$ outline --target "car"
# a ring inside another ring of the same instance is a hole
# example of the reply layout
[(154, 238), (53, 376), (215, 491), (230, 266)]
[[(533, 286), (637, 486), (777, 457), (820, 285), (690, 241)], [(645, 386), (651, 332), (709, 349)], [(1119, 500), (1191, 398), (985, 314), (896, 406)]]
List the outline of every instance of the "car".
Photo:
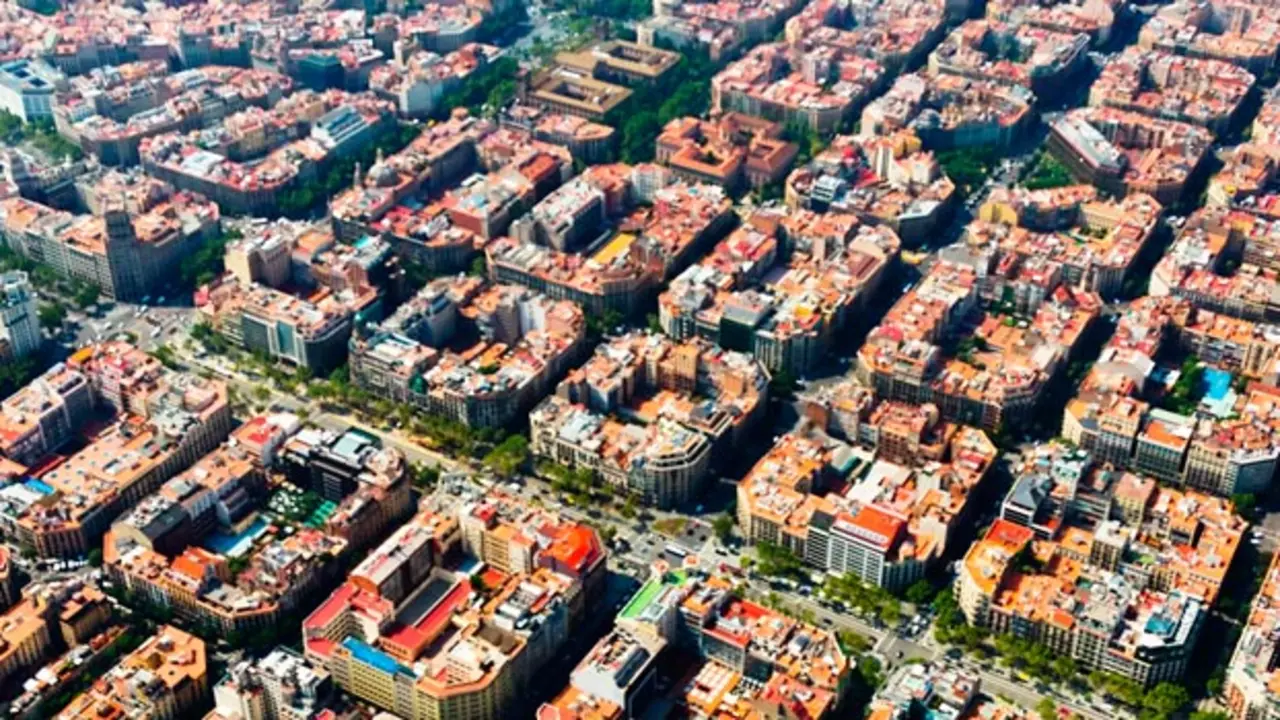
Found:
[(900, 650), (896, 651), (896, 657), (901, 660), (904, 656), (904, 651)]
[(824, 617), (821, 621), (823, 625), (829, 627), (833, 626), (833, 620), (829, 617)]

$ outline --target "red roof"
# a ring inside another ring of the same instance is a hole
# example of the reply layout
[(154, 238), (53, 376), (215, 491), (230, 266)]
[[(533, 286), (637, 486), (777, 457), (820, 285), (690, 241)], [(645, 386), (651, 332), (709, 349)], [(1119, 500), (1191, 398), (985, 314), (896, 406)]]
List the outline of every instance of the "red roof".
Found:
[(305, 619), (303, 624), (304, 630), (323, 628), (333, 621), (337, 614), (348, 606), (351, 599), (358, 590), (353, 585), (345, 584), (340, 587), (322, 604)]
[(873, 505), (864, 505), (851, 521), (863, 539), (875, 542), (884, 549), (890, 549), (906, 525), (905, 521), (901, 518)]
[(552, 558), (559, 567), (580, 574), (593, 567), (603, 553), (598, 536), (592, 529), (583, 525), (573, 524), (561, 530), (544, 554)]
[(1030, 542), (1033, 538), (1033, 531), (1029, 528), (1017, 524), (1002, 518), (995, 521), (987, 533), (987, 539), (1010, 545), (1021, 545)]

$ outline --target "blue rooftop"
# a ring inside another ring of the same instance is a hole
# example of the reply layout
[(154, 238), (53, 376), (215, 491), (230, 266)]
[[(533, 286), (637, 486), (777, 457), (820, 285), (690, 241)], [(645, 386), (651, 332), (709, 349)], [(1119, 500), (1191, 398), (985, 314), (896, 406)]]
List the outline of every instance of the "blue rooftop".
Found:
[(390, 656), (355, 638), (349, 636), (342, 643), (352, 654), (355, 659), (384, 673), (396, 673), (411, 674), (409, 670), (400, 664)]
[(1202, 373), (1201, 380), (1205, 390), (1205, 397), (1213, 401), (1220, 401), (1225, 398), (1231, 388), (1232, 374), (1219, 368), (1205, 367)]
[(30, 478), (24, 482), (24, 486), (33, 491), (43, 495), (50, 495), (54, 494), (55, 490), (53, 487), (42, 481), (34, 478)]

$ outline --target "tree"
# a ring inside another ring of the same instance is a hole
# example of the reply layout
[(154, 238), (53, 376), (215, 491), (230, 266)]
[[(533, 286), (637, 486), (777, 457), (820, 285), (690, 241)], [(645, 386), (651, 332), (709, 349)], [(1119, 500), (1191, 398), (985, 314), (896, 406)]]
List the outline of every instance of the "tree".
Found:
[(161, 344), (152, 349), (151, 354), (166, 367), (172, 369), (177, 369), (178, 363), (174, 351), (169, 345)]
[(914, 604), (919, 605), (927, 604), (933, 599), (935, 592), (933, 585), (927, 580), (923, 578), (917, 581), (906, 590), (905, 597), (908, 601)]
[(530, 456), (528, 439), (524, 435), (515, 434), (509, 436), (505, 439), (485, 456), (482, 462), (499, 477), (506, 478), (513, 477), (528, 461)]
[(192, 289), (207, 284), (225, 270), (223, 260), (228, 243), (243, 237), (238, 230), (230, 229), (213, 239), (205, 243), (195, 252), (183, 258), (179, 266), (179, 281), (183, 288)]
[(0, 364), (0, 396), (6, 396), (13, 393), (30, 382), (37, 373), (38, 368), (34, 356), (27, 356)]
[(800, 559), (788, 548), (764, 540), (756, 545), (759, 572), (767, 576), (777, 577), (798, 576), (802, 574), (802, 565)]
[(1231, 500), (1236, 512), (1246, 519), (1252, 519), (1256, 514), (1257, 504), (1258, 504), (1256, 495), (1249, 493), (1241, 493), (1232, 495)]
[(902, 611), (900, 606), (896, 603), (888, 603), (882, 605), (879, 609), (879, 617), (885, 623), (891, 626), (897, 625), (901, 620)]
[(997, 154), (993, 147), (977, 147), (948, 150), (936, 154), (936, 158), (946, 174), (963, 194), (967, 195), (980, 186), (989, 176), (996, 163)]
[(87, 308), (93, 305), (98, 301), (100, 290), (97, 286), (86, 283), (78, 283), (73, 289), (73, 300), (77, 307), (81, 309)]
[(636, 508), (637, 502), (637, 497), (633, 494), (628, 494), (624, 501), (619, 513), (625, 518), (629, 519), (634, 518), (637, 514)]
[(878, 688), (883, 682), (883, 675), (881, 671), (882, 667), (880, 661), (870, 654), (864, 654), (857, 659), (857, 668), (861, 682), (864, 684), (869, 691), (873, 691)]
[(781, 368), (772, 374), (769, 386), (770, 394), (775, 397), (782, 399), (787, 400), (792, 398), (798, 386), (797, 381), (790, 371), (785, 368)]
[(606, 308), (600, 314), (590, 313), (586, 316), (586, 330), (588, 338), (596, 340), (612, 330), (622, 324), (625, 318), (619, 311), (611, 308)]
[(1046, 697), (1041, 699), (1036, 706), (1036, 711), (1043, 720), (1057, 720), (1058, 707), (1051, 699)]
[(1062, 187), (1075, 182), (1068, 168), (1056, 158), (1047, 152), (1039, 152), (1035, 158), (1023, 186), (1032, 190)]
[(479, 71), (473, 73), (455, 90), (446, 95), (433, 114), (436, 119), (443, 119), (456, 107), (467, 107), (472, 114), (480, 115), (483, 105), (488, 104), (492, 112), (506, 105), (514, 95), (517, 88), (513, 80), (520, 72), (519, 65), (513, 57), (502, 57)]
[(1162, 682), (1146, 693), (1142, 700), (1142, 707), (1156, 714), (1160, 717), (1167, 717), (1180, 710), (1190, 702), (1190, 695), (1186, 688), (1170, 682)]
[(712, 527), (715, 534), (722, 544), (727, 544), (731, 538), (735, 524), (734, 517), (726, 513), (722, 513), (715, 518), (712, 523)]
[(847, 654), (854, 655), (859, 655), (872, 649), (872, 645), (871, 641), (861, 634), (851, 631), (841, 631), (837, 637), (842, 647)]
[(55, 330), (61, 327), (65, 321), (67, 314), (66, 307), (57, 301), (47, 304), (42, 304), (38, 310), (38, 318), (41, 327), (48, 330)]
[(249, 559), (245, 556), (242, 555), (231, 558), (228, 562), (228, 571), (233, 578), (241, 574), (249, 566)]
[(91, 567), (98, 568), (102, 566), (103, 562), (103, 557), (102, 550), (98, 548), (92, 548), (87, 554), (87, 562)]
[(412, 482), (414, 486), (420, 489), (428, 489), (433, 488), (440, 478), (440, 470), (438, 466), (423, 463), (414, 465), (411, 470), (412, 472)]
[(1062, 655), (1053, 659), (1051, 666), (1054, 674), (1060, 681), (1067, 682), (1071, 680), (1077, 676), (1079, 670), (1078, 665), (1074, 659), (1069, 656)]

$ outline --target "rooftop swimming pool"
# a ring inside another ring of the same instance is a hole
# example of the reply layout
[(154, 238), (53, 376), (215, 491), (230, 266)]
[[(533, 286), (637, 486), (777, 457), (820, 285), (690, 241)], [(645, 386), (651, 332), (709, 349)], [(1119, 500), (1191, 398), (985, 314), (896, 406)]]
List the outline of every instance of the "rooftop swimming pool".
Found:
[(1205, 367), (1201, 376), (1201, 382), (1204, 387), (1204, 397), (1212, 401), (1222, 401), (1230, 391), (1233, 377), (1231, 373), (1217, 368)]
[(252, 547), (255, 540), (265, 532), (268, 525), (267, 521), (259, 516), (241, 532), (232, 534), (218, 531), (210, 533), (203, 541), (203, 546), (207, 549), (227, 557), (238, 557), (247, 553)]

